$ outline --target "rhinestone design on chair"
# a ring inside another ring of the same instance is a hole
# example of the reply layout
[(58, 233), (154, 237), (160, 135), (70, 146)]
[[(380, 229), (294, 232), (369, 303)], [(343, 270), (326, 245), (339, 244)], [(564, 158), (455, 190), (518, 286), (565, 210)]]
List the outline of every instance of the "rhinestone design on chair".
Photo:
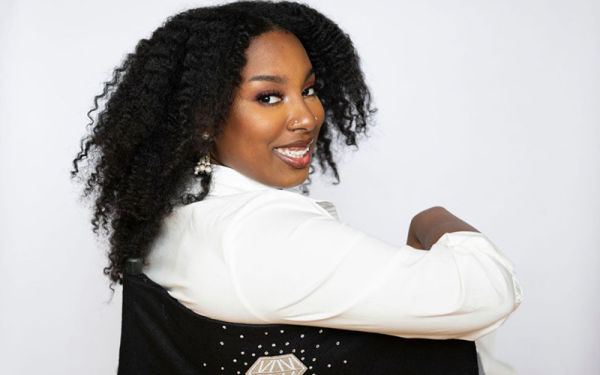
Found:
[(246, 375), (268, 375), (272, 374), (283, 375), (303, 375), (307, 368), (294, 354), (287, 354), (286, 355), (266, 357), (259, 357), (257, 360), (246, 373)]
[[(234, 367), (243, 365), (246, 369), (245, 375), (301, 375), (310, 370), (306, 375), (312, 374), (314, 370), (313, 365), (307, 368), (304, 363), (316, 365), (317, 357), (314, 351), (321, 348), (323, 344), (315, 343), (308, 344), (315, 349), (295, 348), (290, 348), (292, 343), (289, 341), (285, 341), (286, 335), (282, 335), (279, 342), (275, 340), (268, 342), (255, 341), (251, 345), (262, 351), (270, 347), (273, 348), (273, 352), (265, 351), (262, 353), (247, 353), (256, 358), (255, 362), (250, 364), (241, 359), (233, 358), (229, 358)], [(306, 332), (293, 334), (296, 338), (303, 339), (310, 337)], [(219, 341), (218, 344), (222, 347), (227, 346), (225, 341)], [(238, 337), (243, 341), (246, 337), (240, 334), (234, 333)], [(324, 370), (333, 368), (333, 364), (327, 364)], [(244, 356), (247, 351), (237, 351), (240, 355)], [(262, 331), (266, 337), (269, 335), (269, 331)], [(278, 333), (283, 334), (287, 331), (282, 329)], [(336, 341), (334, 345), (339, 346), (341, 341)], [(222, 372), (227, 369), (218, 365)], [(321, 334), (325, 331), (319, 328), (318, 333)], [(227, 325), (222, 325), (221, 328), (227, 330)], [(303, 356), (297, 358), (293, 352)], [(209, 367), (207, 363), (203, 363), (203, 367)], [(347, 364), (348, 360), (343, 360), (343, 364)], [(237, 371), (238, 375), (243, 372)], [(227, 344), (232, 345), (228, 341)]]

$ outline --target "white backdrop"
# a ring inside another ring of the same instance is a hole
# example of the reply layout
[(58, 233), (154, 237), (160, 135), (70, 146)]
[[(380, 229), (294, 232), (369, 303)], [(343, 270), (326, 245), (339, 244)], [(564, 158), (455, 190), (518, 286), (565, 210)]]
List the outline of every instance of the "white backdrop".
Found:
[[(600, 182), (600, 2), (588, 0), (424, 1), (307, 1), (329, 16), (354, 38), (379, 110), (378, 126), (357, 153), (348, 153), (341, 166), (342, 184), (334, 187), (314, 181), (311, 196), (333, 200), (344, 221), (395, 244), (403, 244), (411, 216), (425, 208), (441, 204), (489, 236), (515, 264), (526, 301), (497, 333), (497, 356), (513, 365), (521, 374), (600, 374), (600, 278), (599, 274)], [(87, 122), (86, 113), (111, 71), (140, 38), (146, 37), (170, 15), (205, 1), (118, 0), (92, 1), (72, 0), (3, 0), (0, 8), (0, 374), (115, 374), (120, 330), (120, 287), (111, 303), (107, 279), (101, 272), (106, 263), (102, 245), (91, 235), (90, 211), (77, 202), (76, 187), (69, 182), (69, 171)]]

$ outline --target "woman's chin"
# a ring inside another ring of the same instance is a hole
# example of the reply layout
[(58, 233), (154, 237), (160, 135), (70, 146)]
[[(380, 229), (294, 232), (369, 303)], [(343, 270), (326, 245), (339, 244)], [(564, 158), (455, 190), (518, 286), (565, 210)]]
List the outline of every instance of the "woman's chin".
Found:
[(278, 188), (288, 189), (296, 187), (304, 183), (308, 177), (308, 173), (307, 172), (305, 176), (287, 179), (284, 181), (279, 181), (277, 185)]
[(274, 177), (270, 185), (274, 187), (286, 189), (293, 188), (298, 186), (302, 184), (307, 180), (309, 172), (309, 166), (301, 169), (295, 169), (284, 168), (288, 169), (279, 173)]

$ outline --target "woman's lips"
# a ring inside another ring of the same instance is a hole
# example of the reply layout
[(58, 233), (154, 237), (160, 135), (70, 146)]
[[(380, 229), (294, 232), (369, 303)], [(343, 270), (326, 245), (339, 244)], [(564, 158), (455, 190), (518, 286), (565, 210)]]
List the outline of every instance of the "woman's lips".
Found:
[(314, 140), (314, 138), (304, 147), (300, 147), (296, 146), (297, 142), (286, 147), (279, 147), (274, 149), (276, 155), (283, 161), (292, 166), (296, 168), (304, 168), (310, 164), (311, 156), (310, 147)]

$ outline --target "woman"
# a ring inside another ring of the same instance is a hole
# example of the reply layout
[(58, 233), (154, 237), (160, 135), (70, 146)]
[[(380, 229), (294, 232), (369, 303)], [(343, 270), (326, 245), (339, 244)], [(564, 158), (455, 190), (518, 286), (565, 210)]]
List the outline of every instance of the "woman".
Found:
[[(214, 321), (255, 325), (273, 324), (375, 333), (407, 338), (476, 340), (499, 327), (521, 302), (522, 295), (510, 263), (481, 233), (439, 206), (414, 216), (405, 247), (393, 246), (337, 221), (334, 206), (283, 189), (303, 185), (314, 166), (339, 178), (332, 146), (333, 139), (341, 139), (345, 145), (356, 145), (357, 136), (365, 132), (374, 111), (352, 41), (333, 22), (311, 8), (294, 3), (240, 2), (217, 7), (193, 9), (172, 17), (149, 38), (142, 40), (96, 98), (96, 111), (101, 100), (106, 102), (74, 163), (74, 177), (82, 160), (90, 158), (94, 168), (87, 180), (85, 194), (97, 193), (93, 226), (97, 233), (103, 227), (110, 239), (109, 266), (104, 270), (113, 283), (122, 282), (128, 258), (143, 258), (144, 274), (187, 308)], [(234, 358), (238, 371), (254, 372), (259, 356), (289, 355), (308, 366), (310, 359), (278, 342), (271, 343), (276, 352), (253, 353), (250, 361)], [(203, 362), (205, 366), (230, 370), (224, 366)]]

